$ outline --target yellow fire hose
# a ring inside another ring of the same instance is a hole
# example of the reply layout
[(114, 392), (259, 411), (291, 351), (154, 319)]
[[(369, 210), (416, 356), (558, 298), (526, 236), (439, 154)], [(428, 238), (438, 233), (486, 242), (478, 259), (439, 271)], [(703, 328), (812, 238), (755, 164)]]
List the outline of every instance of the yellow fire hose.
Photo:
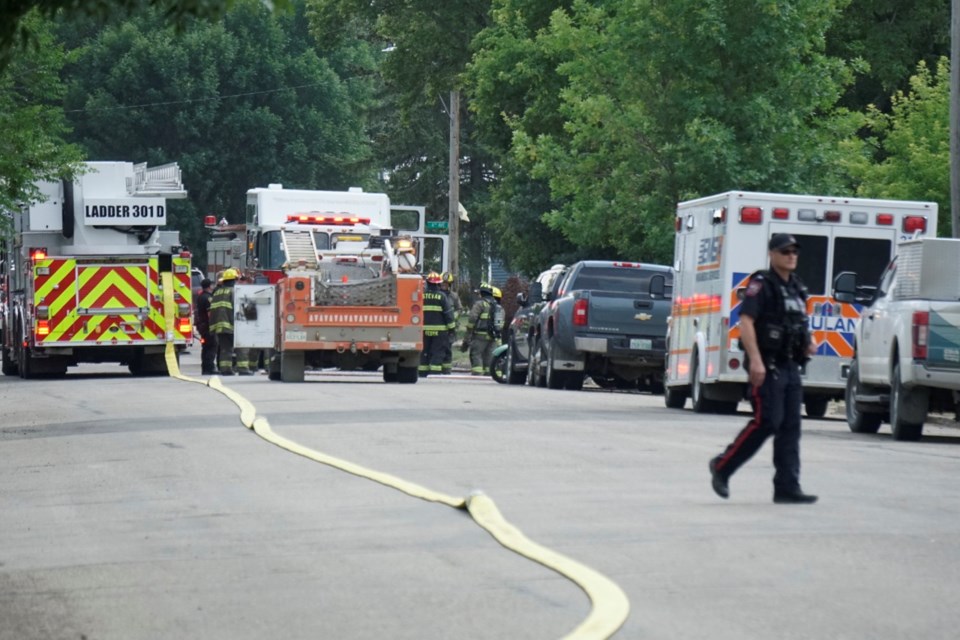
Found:
[[(591, 601), (591, 611), (581, 623), (563, 638), (571, 640), (604, 640), (611, 637), (624, 623), (629, 613), (629, 601), (620, 587), (604, 575), (570, 558), (532, 541), (503, 517), (492, 499), (480, 492), (461, 498), (435, 491), (390, 474), (381, 472), (305, 447), (274, 432), (265, 418), (257, 415), (251, 402), (235, 391), (223, 385), (219, 377), (207, 379), (187, 377), (180, 372), (174, 347), (172, 330), (168, 330), (165, 356), (170, 377), (187, 382), (202, 384), (223, 394), (239, 407), (241, 423), (266, 441), (293, 453), (340, 470), (378, 483), (423, 500), (440, 503), (458, 510), (466, 509), (477, 524), (489, 533), (503, 546), (564, 576), (583, 590)], [(162, 272), (162, 281), (166, 327), (174, 327), (173, 281), (171, 272)]]

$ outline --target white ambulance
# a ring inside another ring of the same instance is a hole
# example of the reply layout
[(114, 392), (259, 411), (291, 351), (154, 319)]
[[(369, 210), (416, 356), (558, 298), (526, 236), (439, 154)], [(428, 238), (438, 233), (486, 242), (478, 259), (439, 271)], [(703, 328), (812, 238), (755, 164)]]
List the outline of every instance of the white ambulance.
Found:
[(842, 271), (854, 271), (862, 276), (861, 282), (876, 282), (894, 254), (899, 241), (918, 236), (936, 237), (937, 203), (731, 191), (678, 204), (676, 217), (674, 293), (665, 380), (665, 404), (671, 408), (682, 408), (689, 396), (695, 412), (733, 412), (744, 397), (747, 374), (743, 366), (745, 356), (739, 346), (740, 329), (739, 316), (743, 288), (753, 272), (769, 267), (767, 243), (773, 233), (791, 233), (801, 245), (797, 274), (808, 289), (809, 327), (817, 350), (803, 372), (805, 414), (811, 417), (823, 417), (830, 399), (843, 398), (846, 372), (854, 351), (854, 331), (862, 306), (837, 302), (830, 297), (834, 277)]

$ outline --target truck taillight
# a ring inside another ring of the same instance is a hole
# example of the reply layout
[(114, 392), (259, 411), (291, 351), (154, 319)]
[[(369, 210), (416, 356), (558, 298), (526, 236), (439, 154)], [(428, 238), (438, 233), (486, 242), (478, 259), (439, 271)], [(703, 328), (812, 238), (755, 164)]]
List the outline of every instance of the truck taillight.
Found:
[(926, 216), (909, 215), (904, 217), (902, 225), (903, 230), (905, 233), (926, 232)]
[(741, 207), (739, 215), (739, 222), (745, 224), (761, 224), (763, 216), (762, 213), (762, 209), (758, 207)]
[(912, 317), (912, 357), (916, 360), (925, 360), (927, 357), (927, 351), (929, 335), (929, 312), (923, 311), (914, 311)]
[(186, 335), (191, 334), (191, 323), (189, 318), (180, 318), (178, 321), (178, 329), (179, 333)]
[(36, 334), (39, 336), (46, 336), (50, 334), (49, 322), (46, 320), (38, 320), (36, 327)]
[(586, 326), (588, 323), (588, 309), (589, 303), (587, 299), (579, 299), (575, 301), (573, 308), (573, 316), (572, 321), (574, 326)]

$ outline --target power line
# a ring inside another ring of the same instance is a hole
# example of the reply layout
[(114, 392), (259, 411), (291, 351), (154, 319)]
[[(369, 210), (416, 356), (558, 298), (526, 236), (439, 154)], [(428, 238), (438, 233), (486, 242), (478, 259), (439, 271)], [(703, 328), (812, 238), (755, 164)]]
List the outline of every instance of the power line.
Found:
[(219, 95), (206, 98), (200, 98), (157, 102), (132, 105), (123, 105), (114, 107), (92, 108), (65, 110), (65, 113), (106, 112), (106, 111), (127, 110), (148, 107), (195, 103), (205, 102), (238, 98), (242, 97), (275, 93), (285, 91), (318, 86), (325, 83), (319, 82), (308, 84), (265, 90), (226, 95)]

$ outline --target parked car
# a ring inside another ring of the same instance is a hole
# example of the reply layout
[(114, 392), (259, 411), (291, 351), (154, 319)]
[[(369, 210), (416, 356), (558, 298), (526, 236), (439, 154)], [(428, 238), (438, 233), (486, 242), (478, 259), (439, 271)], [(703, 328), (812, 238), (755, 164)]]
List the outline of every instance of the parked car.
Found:
[(543, 293), (551, 291), (555, 284), (559, 282), (566, 270), (565, 265), (557, 264), (540, 273), (531, 285), (528, 294), (518, 293), (517, 298), (517, 309), (507, 329), (504, 345), (506, 346), (503, 379), (510, 384), (524, 384), (527, 378), (531, 340), (539, 313), (545, 303)]
[(673, 272), (670, 266), (643, 263), (592, 260), (575, 263), (555, 282), (528, 333), (528, 383), (558, 389), (580, 390), (587, 375), (600, 384), (635, 386), (643, 384), (655, 392), (662, 392), (667, 325), (671, 310)]

